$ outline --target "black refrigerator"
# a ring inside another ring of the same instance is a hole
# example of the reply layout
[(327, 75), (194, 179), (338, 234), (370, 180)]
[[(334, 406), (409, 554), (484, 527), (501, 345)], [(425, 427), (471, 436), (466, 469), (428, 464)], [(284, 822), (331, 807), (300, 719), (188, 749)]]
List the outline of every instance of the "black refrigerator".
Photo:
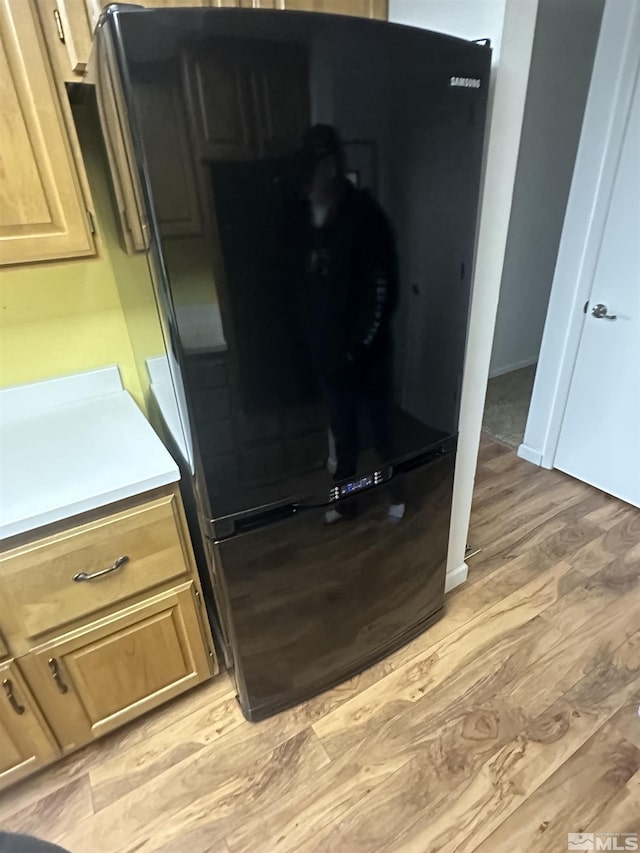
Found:
[[(244, 716), (254, 721), (284, 709), (354, 675), (422, 632), (442, 615), (460, 396), (472, 277), (491, 51), (487, 42), (474, 43), (432, 32), (347, 16), (254, 9), (149, 9), (118, 4), (104, 12), (97, 31), (97, 83), (105, 138), (120, 155), (120, 197), (135, 199), (138, 223), (125, 222), (131, 251), (146, 259), (154, 296), (146, 300), (134, 278), (119, 281), (151, 418), (181, 464), (183, 493), (215, 633), (235, 678)], [(160, 343), (152, 332), (154, 321), (163, 332)]]

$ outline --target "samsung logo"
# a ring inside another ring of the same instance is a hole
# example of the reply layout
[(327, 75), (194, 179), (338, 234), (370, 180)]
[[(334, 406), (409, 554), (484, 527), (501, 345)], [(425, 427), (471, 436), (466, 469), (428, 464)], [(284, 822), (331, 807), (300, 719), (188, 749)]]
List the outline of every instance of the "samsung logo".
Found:
[(481, 80), (477, 78), (461, 77), (456, 76), (452, 76), (449, 81), (451, 87), (458, 87), (479, 89), (481, 84)]

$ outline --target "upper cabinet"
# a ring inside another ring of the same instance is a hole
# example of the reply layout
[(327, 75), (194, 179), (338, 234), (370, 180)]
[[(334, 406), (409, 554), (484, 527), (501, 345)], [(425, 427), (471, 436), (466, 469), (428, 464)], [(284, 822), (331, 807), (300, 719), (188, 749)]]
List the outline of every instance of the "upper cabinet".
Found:
[(219, 44), (214, 53), (208, 50), (192, 54), (186, 64), (185, 99), (191, 114), (193, 126), (192, 134), (199, 158), (211, 161), (222, 160), (246, 161), (289, 154), (299, 145), (300, 139), (310, 120), (307, 62), (305, 53), (294, 45), (281, 44), (256, 47), (248, 56), (239, 56), (236, 47)]
[(3, 177), (0, 186), (0, 265), (67, 258), (93, 254), (95, 250), (91, 222), (76, 165), (72, 141), (64, 113), (65, 106), (60, 99), (48, 60), (34, 6), (27, 0), (0, 0), (0, 138), (2, 142), (0, 162)]
[(299, 146), (303, 132), (309, 127), (311, 111), (309, 101), (309, 90), (307, 60), (306, 53), (295, 45), (282, 44), (275, 50), (269, 46), (253, 52), (251, 66), (251, 78), (258, 132), (258, 154), (262, 157), (276, 157), (289, 154)]
[[(56, 64), (58, 72), (66, 82), (76, 80), (86, 73), (91, 47), (93, 32), (103, 8), (113, 0), (36, 0), (51, 47), (60, 57)], [(227, 8), (232, 7), (278, 9), (346, 14), (386, 20), (388, 16), (388, 0), (136, 0), (136, 4), (151, 8), (206, 7)]]
[(247, 8), (266, 8), (299, 11), (306, 11), (342, 14), (386, 20), (388, 16), (388, 0), (240, 0), (239, 6)]
[[(64, 80), (68, 82), (76, 81), (86, 74), (91, 50), (93, 33), (103, 8), (109, 5), (114, 0), (35, 0), (40, 14), (50, 50), (55, 56), (56, 73)], [(237, 6), (238, 2), (213, 2), (213, 0), (135, 0), (135, 4), (151, 8), (201, 7), (216, 6)]]
[(149, 149), (147, 153), (147, 164), (150, 180), (154, 190), (154, 204), (161, 235), (169, 237), (199, 235), (202, 230), (199, 199), (196, 184), (195, 165), (192, 161), (183, 94), (178, 85), (179, 76), (173, 71), (172, 63), (166, 62), (154, 69), (154, 73), (146, 78), (136, 80), (134, 89), (142, 135), (163, 139), (163, 144)]

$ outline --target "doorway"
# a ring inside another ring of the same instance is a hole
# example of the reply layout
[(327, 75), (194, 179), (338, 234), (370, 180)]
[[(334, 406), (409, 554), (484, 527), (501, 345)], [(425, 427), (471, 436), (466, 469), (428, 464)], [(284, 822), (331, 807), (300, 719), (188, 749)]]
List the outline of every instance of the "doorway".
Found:
[(604, 0), (569, 0), (560, 4), (555, 0), (539, 0), (527, 93), (491, 361), (483, 424), (484, 433), (517, 448), (523, 441), (566, 209), (604, 6)]

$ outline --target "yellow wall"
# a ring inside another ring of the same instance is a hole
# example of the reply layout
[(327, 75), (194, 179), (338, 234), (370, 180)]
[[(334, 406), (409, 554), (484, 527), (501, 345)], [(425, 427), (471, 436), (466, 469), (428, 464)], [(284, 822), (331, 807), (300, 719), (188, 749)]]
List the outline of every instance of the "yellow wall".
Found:
[[(127, 257), (120, 248), (108, 181), (108, 174), (94, 109), (83, 106), (74, 110), (95, 209), (97, 230), (96, 238), (98, 254), (94, 258), (14, 266), (0, 271), (0, 387), (30, 382), (113, 364), (118, 364), (125, 386), (144, 409), (143, 393), (117, 287), (115, 272), (138, 279), (141, 287), (150, 288), (145, 257)], [(149, 355), (164, 352), (159, 326), (150, 330)]]

